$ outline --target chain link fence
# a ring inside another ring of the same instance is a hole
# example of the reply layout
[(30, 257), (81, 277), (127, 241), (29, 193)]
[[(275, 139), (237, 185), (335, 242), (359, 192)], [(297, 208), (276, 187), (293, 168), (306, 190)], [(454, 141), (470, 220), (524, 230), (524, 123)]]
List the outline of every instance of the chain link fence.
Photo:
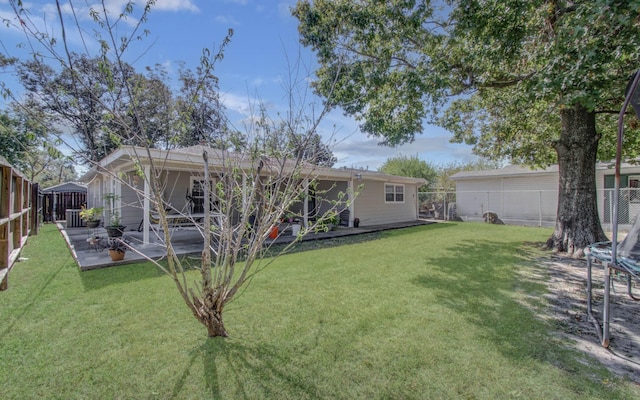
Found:
[[(554, 227), (556, 219), (558, 194), (558, 190), (522, 190), (520, 191), (475, 191), (455, 192), (439, 191), (419, 193), (420, 211), (420, 217), (441, 220), (485, 221), (489, 213), (495, 213), (503, 223), (517, 225)], [(623, 229), (631, 225), (640, 213), (640, 188), (624, 188), (620, 190), (618, 212), (618, 224)], [(599, 215), (604, 229), (610, 231), (613, 218), (613, 209), (614, 189), (600, 189), (597, 194)]]

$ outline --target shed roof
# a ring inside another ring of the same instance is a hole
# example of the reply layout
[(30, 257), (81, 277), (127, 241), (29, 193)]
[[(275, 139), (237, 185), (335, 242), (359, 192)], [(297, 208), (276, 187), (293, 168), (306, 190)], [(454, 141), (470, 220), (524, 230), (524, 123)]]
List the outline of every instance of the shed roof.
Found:
[(486, 177), (488, 178), (509, 177), (527, 175), (537, 175), (553, 173), (558, 173), (558, 165), (553, 165), (544, 169), (536, 169), (515, 165), (508, 165), (500, 169), (461, 171), (451, 176), (451, 180), (458, 180), (475, 178)]
[[(558, 165), (552, 165), (543, 169), (538, 169), (515, 165), (508, 165), (499, 169), (464, 171), (459, 172), (453, 175), (450, 179), (455, 180), (459, 180), (485, 178), (497, 178), (523, 176), (531, 176), (549, 174), (557, 174), (559, 170)], [(640, 164), (627, 162), (621, 164), (621, 173), (638, 173), (640, 170)], [(600, 162), (596, 164), (596, 171), (610, 170), (612, 175), (614, 172), (614, 166), (612, 163)]]
[(42, 190), (43, 193), (52, 193), (57, 192), (55, 193), (70, 192), (87, 192), (87, 185), (83, 183), (75, 182), (66, 182), (51, 186)]

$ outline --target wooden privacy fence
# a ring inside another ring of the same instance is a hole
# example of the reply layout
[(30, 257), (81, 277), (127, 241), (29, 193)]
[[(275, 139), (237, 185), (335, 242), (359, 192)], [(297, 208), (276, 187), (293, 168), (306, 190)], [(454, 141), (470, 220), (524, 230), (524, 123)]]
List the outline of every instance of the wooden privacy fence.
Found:
[(31, 230), (32, 204), (32, 184), (16, 169), (11, 166), (4, 158), (0, 157), (0, 274), (0, 290), (6, 290), (8, 285), (8, 275), (17, 260)]
[(87, 196), (86, 192), (56, 192), (52, 193), (43, 193), (43, 218), (44, 222), (53, 222), (61, 220), (66, 220), (66, 213), (67, 209), (78, 210), (86, 203)]

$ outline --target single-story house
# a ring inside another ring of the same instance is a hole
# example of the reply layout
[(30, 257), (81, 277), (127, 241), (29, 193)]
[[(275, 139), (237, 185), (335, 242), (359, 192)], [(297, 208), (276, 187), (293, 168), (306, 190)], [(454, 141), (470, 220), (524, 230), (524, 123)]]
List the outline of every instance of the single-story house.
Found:
[[(558, 166), (554, 165), (544, 169), (531, 169), (526, 167), (509, 165), (500, 169), (459, 172), (450, 178), (456, 182), (456, 212), (463, 220), (482, 221), (485, 211), (491, 211), (497, 213), (500, 219), (506, 223), (524, 225), (553, 226), (556, 220), (558, 193)], [(640, 212), (640, 165), (625, 164), (621, 165), (621, 191), (619, 207), (619, 223), (623, 225), (632, 223)], [(615, 172), (612, 164), (599, 163), (596, 167), (596, 186), (600, 219), (603, 224), (612, 223), (612, 205)]]
[[(105, 207), (107, 211), (110, 205), (105, 203), (104, 196), (111, 193), (116, 195), (115, 207), (120, 213), (121, 224), (133, 230), (140, 226), (143, 232), (143, 243), (149, 243), (150, 215), (152, 207), (149, 200), (150, 186), (144, 179), (139, 179), (140, 171), (145, 171), (145, 175), (149, 176), (151, 162), (161, 173), (164, 200), (178, 210), (190, 207), (189, 212), (203, 212), (203, 151), (207, 149), (209, 156), (210, 184), (215, 187), (217, 171), (224, 171), (222, 162), (235, 154), (201, 146), (168, 150), (150, 149), (150, 157), (147, 156), (146, 149), (134, 146), (123, 146), (106, 157), (80, 179), (88, 186), (87, 207)], [(360, 226), (366, 226), (418, 220), (418, 188), (426, 183), (425, 179), (395, 176), (373, 171), (347, 168), (330, 168), (313, 166), (312, 178), (317, 183), (316, 189), (321, 195), (306, 193), (307, 202), (301, 202), (297, 215), (302, 215), (304, 223), (308, 222), (314, 209), (322, 215), (321, 207), (330, 207), (330, 203), (324, 201), (317, 196), (338, 198), (346, 193), (359, 192), (353, 201), (348, 201), (348, 209), (340, 215), (346, 225), (353, 226), (356, 218)], [(248, 169), (252, 165), (239, 163), (237, 168)], [(263, 174), (277, 173), (265, 168)], [(129, 184), (122, 184), (123, 180)]]

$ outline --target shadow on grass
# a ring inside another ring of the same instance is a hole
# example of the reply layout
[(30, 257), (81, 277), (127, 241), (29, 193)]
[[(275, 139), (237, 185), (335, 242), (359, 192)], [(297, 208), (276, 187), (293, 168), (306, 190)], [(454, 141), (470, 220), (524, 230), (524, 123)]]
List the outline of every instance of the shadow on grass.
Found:
[[(419, 231), (429, 231), (452, 227), (456, 224), (433, 223), (426, 225), (422, 225), (411, 227), (390, 229), (368, 233), (361, 233), (333, 238), (322, 238), (311, 240), (307, 240), (297, 243), (284, 254), (291, 254), (313, 250), (339, 247), (353, 244), (369, 242), (391, 236), (396, 236), (409, 234), (413, 234)], [(266, 256), (267, 257), (278, 255), (282, 249), (287, 245), (281, 244), (275, 244), (270, 247)]]
[[(51, 270), (47, 267), (56, 265), (54, 262), (49, 264), (42, 262), (40, 254), (35, 254), (28, 257), (34, 259), (26, 262), (34, 262), (39, 265), (33, 267), (40, 269), (37, 277), (45, 279), (41, 283), (39, 287), (33, 287), (33, 289), (28, 295), (28, 300), (24, 302), (24, 306), (19, 312), (15, 312), (16, 317), (11, 323), (7, 325), (0, 336), (1, 337), (10, 333), (17, 322), (21, 319), (36, 305), (41, 301), (42, 295), (52, 282), (57, 278), (61, 271), (75, 265), (61, 262), (56, 270)], [(31, 239), (28, 247), (23, 250), (23, 256), (28, 254), (33, 251), (37, 253), (36, 249), (44, 252), (42, 254), (58, 251), (53, 247), (51, 247), (51, 243), (55, 243), (59, 236), (58, 230), (53, 227), (41, 228), (37, 237)], [(13, 268), (22, 268), (21, 261)], [(41, 244), (45, 244), (50, 247), (43, 248)], [(36, 283), (34, 279), (31, 283)]]
[(102, 289), (108, 286), (130, 283), (147, 279), (159, 277), (165, 275), (159, 268), (149, 262), (139, 262), (141, 263), (128, 264), (112, 268), (97, 269), (93, 270), (78, 272), (80, 276), (83, 286), (88, 291)]
[[(242, 342), (227, 338), (207, 338), (203, 344), (192, 350), (190, 361), (182, 374), (176, 381), (171, 398), (183, 398), (183, 391), (186, 382), (198, 360), (203, 360), (203, 379), (207, 391), (212, 398), (221, 398), (225, 394), (235, 399), (270, 398), (281, 398), (284, 393), (302, 398), (322, 398), (321, 393), (305, 379), (303, 373), (294, 373), (290, 367), (291, 360), (264, 343), (255, 343)], [(233, 388), (231, 394), (227, 389), (224, 394), (221, 389), (222, 385), (226, 388)]]
[[(557, 366), (569, 373), (579, 372), (559, 343), (559, 339), (549, 334), (550, 326), (535, 314), (536, 310), (545, 311), (539, 297), (546, 295), (546, 286), (539, 281), (523, 278), (519, 272), (526, 262), (531, 262), (521, 247), (521, 243), (497, 243), (486, 240), (480, 240), (455, 245), (451, 249), (453, 256), (429, 258), (427, 262), (437, 273), (421, 275), (414, 278), (411, 283), (431, 290), (440, 298), (439, 303), (451, 309), (481, 329), (482, 337), (494, 343), (495, 349), (505, 356), (518, 362), (532, 359)], [(594, 391), (599, 389), (599, 380), (584, 369), (579, 369)], [(568, 380), (570, 385), (577, 385), (576, 380)], [(582, 390), (578, 386), (574, 390)]]
[(54, 271), (46, 280), (36, 293), (34, 293), (29, 296), (30, 300), (24, 307), (20, 312), (15, 314), (16, 316), (14, 320), (3, 330), (1, 337), (7, 336), (12, 331), (15, 324), (23, 318), (34, 306), (40, 302), (40, 298), (46, 289), (56, 278), (63, 269), (68, 268), (68, 265), (62, 264), (59, 268)]
[[(165, 275), (160, 269), (148, 262), (143, 261), (138, 263), (121, 265), (116, 267), (98, 269), (80, 272), (80, 276), (85, 289), (90, 290), (102, 289), (110, 285), (117, 285), (157, 277)], [(431, 230), (444, 228), (452, 226), (451, 224), (430, 224), (419, 226), (345, 236), (327, 239), (310, 240), (299, 242), (283, 254), (291, 254), (319, 249), (332, 248), (378, 240), (391, 235), (413, 234), (418, 230)], [(199, 267), (197, 254), (189, 256), (184, 256), (182, 260), (184, 269), (191, 269)], [(286, 244), (276, 244), (267, 249), (264, 258), (278, 256)], [(162, 264), (166, 266), (166, 260)]]

